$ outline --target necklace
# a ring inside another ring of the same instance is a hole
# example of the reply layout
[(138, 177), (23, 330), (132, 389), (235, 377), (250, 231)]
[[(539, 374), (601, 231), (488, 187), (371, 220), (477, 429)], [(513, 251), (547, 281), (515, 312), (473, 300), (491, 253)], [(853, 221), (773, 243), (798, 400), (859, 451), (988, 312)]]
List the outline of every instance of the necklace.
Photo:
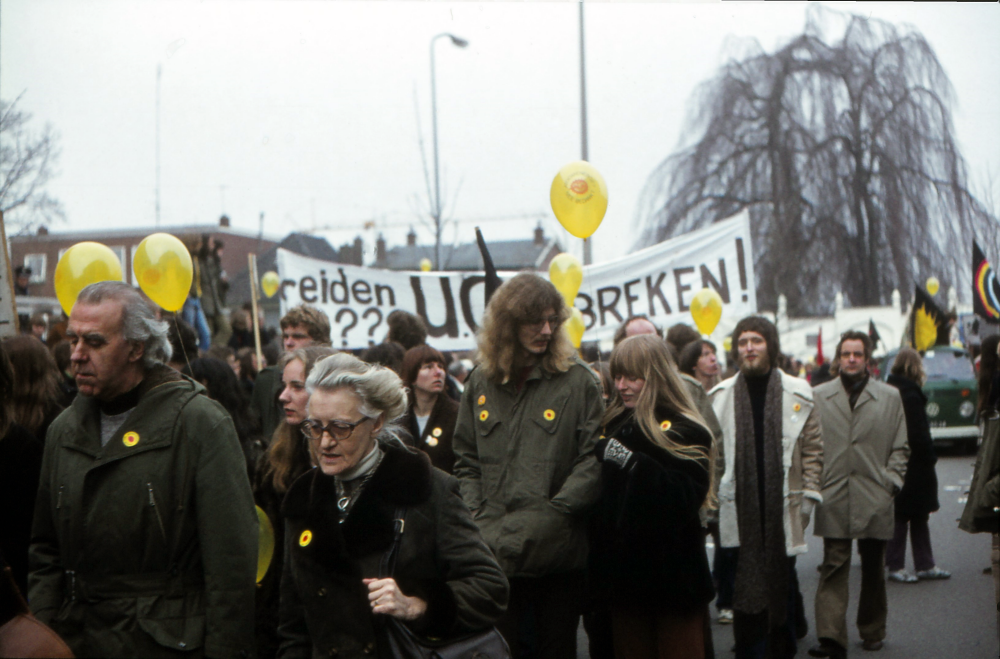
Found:
[(339, 519), (339, 523), (343, 523), (346, 518), (347, 513), (351, 506), (367, 483), (373, 476), (381, 462), (381, 455), (376, 462), (364, 477), (360, 481), (350, 494), (345, 494), (346, 489), (343, 481), (337, 480), (336, 487), (339, 497), (337, 503), (337, 507), (342, 514)]

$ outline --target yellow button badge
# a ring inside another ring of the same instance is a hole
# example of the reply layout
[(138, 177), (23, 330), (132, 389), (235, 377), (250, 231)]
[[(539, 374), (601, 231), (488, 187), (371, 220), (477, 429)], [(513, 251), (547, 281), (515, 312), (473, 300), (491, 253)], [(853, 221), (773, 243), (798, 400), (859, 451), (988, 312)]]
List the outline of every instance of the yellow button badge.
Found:
[(140, 440), (139, 434), (133, 431), (131, 431), (124, 434), (123, 439), (123, 444), (127, 447), (134, 447)]
[(666, 431), (670, 429), (672, 425), (670, 421), (668, 420), (664, 420), (660, 425), (661, 430)]
[(428, 446), (433, 447), (437, 446), (439, 442), (437, 438), (430, 436), (425, 441), (425, 442)]
[(546, 409), (543, 414), (543, 416), (546, 420), (550, 421), (554, 420), (556, 414), (554, 410), (550, 409)]
[(801, 407), (802, 406), (798, 403), (795, 403), (793, 406), (793, 411), (797, 412), (800, 411)]
[(441, 436), (443, 431), (440, 427), (436, 427), (432, 430), (431, 435), (436, 438), (442, 437)]
[(299, 546), (305, 547), (309, 545), (313, 537), (311, 530), (306, 529), (301, 533), (299, 540)]
[(477, 401), (480, 406), (484, 405), (486, 401), (486, 399), (485, 395), (480, 395)]
[(479, 415), (480, 422), (481, 421), (486, 421), (490, 413), (486, 410), (482, 410)]

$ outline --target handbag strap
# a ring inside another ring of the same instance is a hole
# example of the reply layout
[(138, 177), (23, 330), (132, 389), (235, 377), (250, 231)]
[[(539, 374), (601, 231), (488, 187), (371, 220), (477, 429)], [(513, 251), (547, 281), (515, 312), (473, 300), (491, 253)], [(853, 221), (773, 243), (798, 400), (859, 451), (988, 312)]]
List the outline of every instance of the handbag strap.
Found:
[(394, 535), (392, 543), (381, 559), (379, 570), (379, 579), (389, 578), (393, 577), (397, 560), (402, 536), (404, 532), (406, 508), (402, 506), (396, 508), (394, 518)]

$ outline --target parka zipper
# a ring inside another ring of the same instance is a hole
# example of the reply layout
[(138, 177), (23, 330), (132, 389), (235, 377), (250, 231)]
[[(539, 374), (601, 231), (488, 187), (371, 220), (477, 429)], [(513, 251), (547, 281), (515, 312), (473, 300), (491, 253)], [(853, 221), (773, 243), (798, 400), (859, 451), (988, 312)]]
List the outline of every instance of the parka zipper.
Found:
[(156, 505), (153, 489), (151, 482), (147, 483), (149, 495), (149, 504), (154, 510), (164, 540), (166, 540), (166, 534), (164, 525), (158, 508)]

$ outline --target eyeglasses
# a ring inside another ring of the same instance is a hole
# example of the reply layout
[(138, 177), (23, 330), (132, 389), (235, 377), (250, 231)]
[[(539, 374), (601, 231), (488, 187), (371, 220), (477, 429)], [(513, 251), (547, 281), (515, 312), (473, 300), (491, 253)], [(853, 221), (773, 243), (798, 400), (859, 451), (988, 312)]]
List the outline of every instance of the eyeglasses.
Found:
[(324, 432), (328, 433), (335, 441), (342, 441), (348, 439), (353, 433), (356, 427), (371, 419), (366, 417), (359, 421), (354, 423), (339, 421), (333, 421), (325, 425), (317, 419), (306, 419), (301, 426), (301, 430), (304, 437), (312, 441), (321, 441)]
[(524, 326), (534, 332), (540, 332), (547, 323), (553, 331), (559, 327), (563, 322), (559, 315), (553, 315), (533, 322), (525, 322)]

